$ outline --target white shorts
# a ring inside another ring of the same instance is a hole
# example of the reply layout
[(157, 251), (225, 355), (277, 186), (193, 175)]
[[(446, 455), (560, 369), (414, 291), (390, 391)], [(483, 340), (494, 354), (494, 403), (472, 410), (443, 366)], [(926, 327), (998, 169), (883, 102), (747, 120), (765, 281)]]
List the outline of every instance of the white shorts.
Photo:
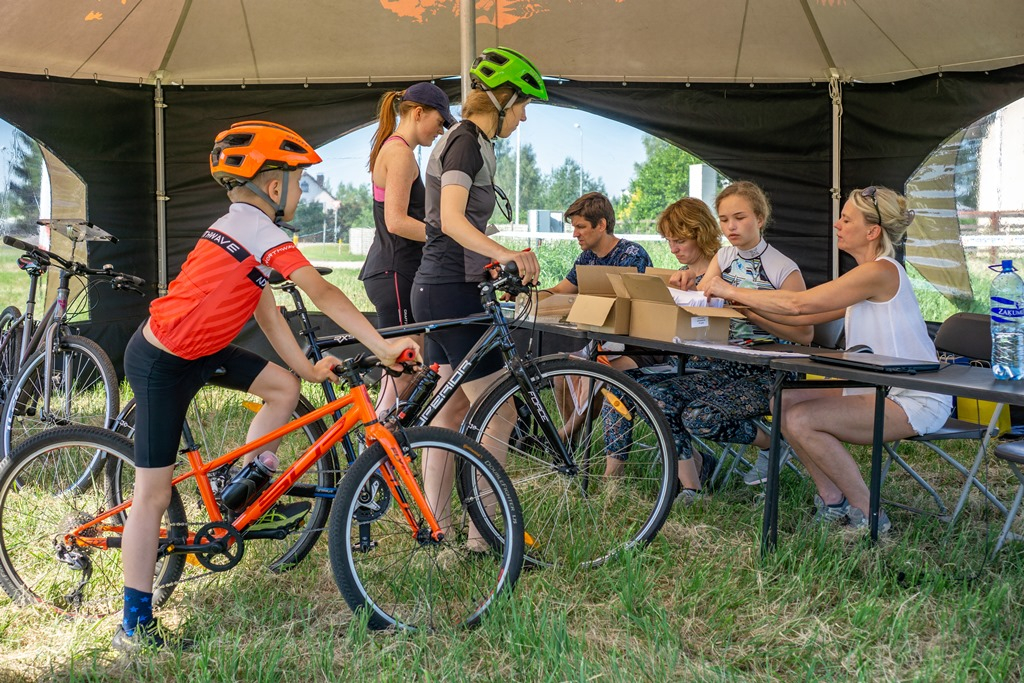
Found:
[(942, 427), (949, 418), (952, 408), (952, 397), (945, 395), (928, 393), (907, 389), (893, 388), (887, 396), (904, 410), (911, 426), (918, 435), (924, 435), (935, 431)]
[[(952, 409), (952, 397), (940, 394), (935, 394), (901, 388), (892, 388), (886, 397), (891, 399), (902, 408), (907, 417), (909, 423), (917, 435), (922, 435), (936, 431), (948, 420)], [(852, 388), (843, 390), (843, 396), (873, 393), (874, 389), (864, 388)]]

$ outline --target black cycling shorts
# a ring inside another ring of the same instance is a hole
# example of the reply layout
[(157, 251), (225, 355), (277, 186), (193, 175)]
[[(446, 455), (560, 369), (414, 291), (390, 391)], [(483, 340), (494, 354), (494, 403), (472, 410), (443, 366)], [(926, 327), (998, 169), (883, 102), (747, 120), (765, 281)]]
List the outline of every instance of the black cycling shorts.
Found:
[(410, 324), (415, 321), (411, 308), (411, 297), (412, 281), (396, 271), (387, 271), (378, 275), (372, 276), (362, 281), (369, 299), (376, 309), (377, 321), (376, 325), (378, 329)]
[[(184, 422), (189, 404), (197, 392), (208, 382), (246, 392), (270, 361), (238, 346), (231, 345), (213, 354), (193, 360), (184, 359), (159, 349), (146, 340), (140, 327), (134, 334), (126, 348), (124, 362), (126, 377), (134, 393), (136, 402), (135, 425), (135, 449), (136, 467), (159, 468), (173, 465), (176, 460)], [(223, 368), (226, 373), (212, 378), (219, 368)]]
[[(458, 318), (479, 314), (483, 312), (478, 285), (474, 283), (446, 283), (442, 284), (414, 284), (412, 291), (412, 304), (414, 317), (421, 322)], [(455, 367), (467, 356), (472, 347), (484, 333), (485, 328), (479, 325), (467, 325), (448, 329), (431, 331), (425, 337), (425, 361)], [(487, 354), (464, 379), (468, 381), (481, 378), (500, 370), (505, 366), (500, 351), (492, 351)]]

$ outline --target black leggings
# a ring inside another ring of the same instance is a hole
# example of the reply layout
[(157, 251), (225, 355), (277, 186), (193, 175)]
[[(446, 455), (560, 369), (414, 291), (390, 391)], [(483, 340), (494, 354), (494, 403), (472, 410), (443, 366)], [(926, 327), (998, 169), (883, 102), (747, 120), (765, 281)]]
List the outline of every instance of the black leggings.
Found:
[(213, 354), (193, 360), (184, 359), (159, 349), (146, 340), (140, 327), (128, 343), (124, 358), (125, 373), (136, 399), (135, 438), (136, 467), (159, 468), (173, 465), (176, 461), (183, 425), (190, 402), (203, 385), (210, 381), (219, 368), (224, 368), (226, 373), (212, 381), (217, 385), (246, 392), (269, 362), (265, 358), (232, 344)]
[(412, 314), (411, 299), (412, 280), (395, 271), (388, 271), (368, 278), (362, 281), (369, 299), (376, 309), (377, 321), (376, 325), (377, 329), (412, 324), (415, 320)]

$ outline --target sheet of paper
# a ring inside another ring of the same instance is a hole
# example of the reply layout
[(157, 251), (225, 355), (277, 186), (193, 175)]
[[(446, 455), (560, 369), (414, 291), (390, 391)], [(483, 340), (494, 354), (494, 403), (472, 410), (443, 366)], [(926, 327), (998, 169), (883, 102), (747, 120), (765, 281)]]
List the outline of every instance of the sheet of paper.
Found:
[(715, 298), (707, 299), (703, 292), (695, 291), (690, 291), (669, 287), (668, 289), (675, 303), (680, 306), (686, 306), (709, 307), (722, 308), (724, 305), (724, 300), (720, 298)]
[(682, 341), (677, 339), (676, 343), (686, 344), (688, 346), (704, 347), (721, 349), (726, 348), (733, 352), (745, 355), (756, 356), (787, 357), (808, 357), (810, 354), (802, 353), (760, 349), (756, 347), (745, 347), (732, 345), (727, 342)]

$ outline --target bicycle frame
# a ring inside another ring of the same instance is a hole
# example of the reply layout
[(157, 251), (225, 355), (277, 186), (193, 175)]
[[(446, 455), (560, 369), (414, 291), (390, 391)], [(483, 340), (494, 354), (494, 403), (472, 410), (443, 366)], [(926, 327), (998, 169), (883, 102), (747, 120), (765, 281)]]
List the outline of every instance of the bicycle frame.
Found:
[[(185, 452), (191, 469), (172, 480), (172, 487), (194, 476), (210, 522), (224, 522), (208, 476), (210, 472), (262, 447), (331, 413), (341, 413), (341, 419), (335, 422), (252, 503), (229, 524), (240, 532), (264, 515), (321, 457), (358, 424), (364, 424), (368, 444), (380, 443), (387, 453), (392, 471), (382, 468), (381, 474), (409, 524), (413, 537), (419, 536), (423, 527), (412, 514), (412, 507), (395, 484), (396, 475), (413, 495), (413, 502), (422, 515), (432, 541), (440, 541), (443, 537), (440, 527), (410, 469), (411, 458), (402, 448), (397, 437), (379, 422), (367, 389), (355, 371), (350, 369), (345, 378), (351, 380), (349, 392), (318, 409), (262, 437), (239, 447), (208, 462), (204, 462), (200, 453), (195, 447)], [(123, 533), (123, 525), (104, 525), (103, 522), (131, 507), (132, 501), (128, 500), (76, 528), (64, 538), (66, 543), (105, 549), (120, 546), (120, 538), (92, 536), (95, 532)], [(164, 550), (169, 553), (204, 552), (204, 544), (191, 544), (194, 534), (190, 533), (187, 545), (168, 545)]]
[[(527, 371), (527, 364), (516, 350), (509, 326), (495, 295), (497, 282), (480, 283), (481, 301), (484, 307), (484, 314), (459, 319), (455, 319), (381, 329), (381, 336), (389, 338), (485, 322), (489, 322), (490, 326), (473, 346), (465, 358), (455, 369), (451, 377), (439, 387), (431, 400), (419, 411), (407, 414), (401, 421), (402, 427), (425, 426), (434, 418), (459, 387), (464, 377), (471, 372), (488, 352), (500, 350), (508, 368), (517, 381), (527, 401), (527, 405), (549, 442), (557, 444), (558, 455), (566, 472), (575, 473), (578, 467), (542, 403), (535, 386)], [(348, 334), (331, 337), (317, 337), (300, 294), (292, 282), (282, 288), (291, 295), (296, 307), (290, 314), (299, 316), (303, 324), (300, 334), (308, 343), (310, 352), (317, 361), (323, 357), (323, 350), (345, 346), (356, 342), (355, 338)], [(342, 441), (349, 464), (355, 456), (351, 445), (346, 439)], [(326, 383), (325, 392), (333, 392), (333, 388)]]

